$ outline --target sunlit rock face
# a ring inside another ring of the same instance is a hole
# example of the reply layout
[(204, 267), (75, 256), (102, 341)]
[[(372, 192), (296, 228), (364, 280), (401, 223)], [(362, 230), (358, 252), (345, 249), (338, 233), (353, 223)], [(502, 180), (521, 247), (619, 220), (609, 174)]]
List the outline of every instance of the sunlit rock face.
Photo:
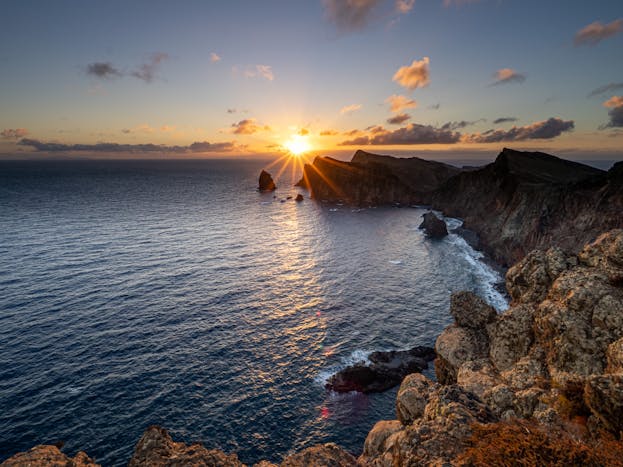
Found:
[(101, 467), (83, 451), (79, 452), (72, 458), (61, 452), (56, 446), (48, 445), (39, 445), (26, 452), (16, 454), (2, 463), (1, 467), (47, 467), (51, 466), (58, 467)]
[(297, 185), (305, 187), (310, 190), (310, 196), (315, 199), (333, 202), (339, 201), (360, 206), (368, 205), (424, 203), (430, 200), (430, 193), (452, 176), (458, 174), (462, 170), (446, 164), (415, 158), (397, 158), (372, 154), (364, 151), (357, 151), (350, 162), (344, 162), (328, 157), (317, 157), (312, 164), (305, 164), (303, 177)]
[(448, 180), (433, 194), (432, 205), (446, 215), (464, 219), (464, 226), (480, 236), (480, 246), (501, 264), (510, 265), (521, 259), (531, 250), (556, 245), (564, 251), (577, 252), (601, 233), (611, 229), (623, 227), (623, 164), (617, 164), (607, 172), (538, 152), (521, 152), (505, 148), (492, 163), (477, 170), (466, 171)]

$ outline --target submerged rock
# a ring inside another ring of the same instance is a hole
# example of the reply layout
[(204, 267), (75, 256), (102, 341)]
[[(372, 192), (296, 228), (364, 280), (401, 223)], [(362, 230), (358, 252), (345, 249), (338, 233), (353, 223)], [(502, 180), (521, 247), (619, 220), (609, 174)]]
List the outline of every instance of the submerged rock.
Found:
[(339, 392), (345, 392), (356, 391), (365, 393), (380, 392), (384, 391), (399, 384), (406, 375), (411, 373), (420, 372), (428, 367), (428, 362), (436, 358), (433, 348), (418, 346), (410, 350), (404, 351), (374, 352), (369, 356), (370, 364), (368, 365), (363, 362), (350, 366), (340, 371), (331, 377), (325, 385), (327, 389)]
[(441, 219), (436, 216), (431, 210), (423, 215), (423, 222), (420, 224), (419, 229), (424, 230), (427, 236), (431, 238), (442, 238), (448, 235), (447, 227), (445, 222)]
[(262, 170), (259, 176), (259, 185), (258, 189), (262, 192), (268, 191), (272, 191), (276, 190), (276, 186), (270, 174), (264, 170)]

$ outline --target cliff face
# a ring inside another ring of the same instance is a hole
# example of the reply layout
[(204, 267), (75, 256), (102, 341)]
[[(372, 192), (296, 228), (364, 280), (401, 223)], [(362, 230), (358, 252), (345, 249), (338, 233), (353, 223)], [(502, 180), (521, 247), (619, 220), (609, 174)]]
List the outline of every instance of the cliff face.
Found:
[(328, 157), (317, 157), (312, 164), (305, 164), (303, 178), (298, 184), (309, 189), (311, 197), (318, 200), (339, 201), (355, 205), (374, 205), (400, 203), (405, 204), (429, 202), (431, 192), (452, 176), (459, 173), (460, 169), (444, 164), (416, 158), (403, 159), (372, 154), (358, 150), (350, 162), (339, 161)]
[(462, 173), (446, 181), (434, 194), (432, 204), (446, 215), (464, 219), (464, 227), (473, 230), (480, 236), (482, 248), (500, 263), (507, 266), (522, 258), (531, 249), (557, 245), (566, 250), (576, 252), (586, 243), (608, 229), (623, 227), (623, 167), (621, 162), (607, 172), (538, 152), (522, 152), (504, 149), (493, 163), (474, 171)]

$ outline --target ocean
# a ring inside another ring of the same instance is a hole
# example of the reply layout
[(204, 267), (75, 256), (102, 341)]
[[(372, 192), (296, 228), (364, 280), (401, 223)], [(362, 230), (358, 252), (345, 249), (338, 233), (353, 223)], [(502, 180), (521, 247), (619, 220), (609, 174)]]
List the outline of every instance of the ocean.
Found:
[[(168, 429), (174, 439), (237, 453), (245, 464), (265, 459), (277, 462), (290, 452), (318, 443), (333, 442), (358, 455), (368, 432), (377, 420), (394, 418), (395, 389), (381, 394), (334, 394), (323, 389), (327, 376), (376, 350), (406, 349), (416, 345), (433, 345), (437, 336), (450, 321), (449, 304), (451, 292), (471, 289), (501, 310), (507, 303), (496, 287), (503, 278), (457, 234), (432, 242), (417, 228), (426, 209), (415, 207), (383, 207), (359, 209), (311, 201), (306, 191), (292, 186), (300, 174), (286, 169), (278, 179), (276, 193), (260, 193), (256, 190), (259, 171), (270, 164), (264, 160), (0, 161), (0, 460), (38, 444), (64, 441), (63, 451), (71, 455), (82, 449), (105, 466), (125, 465), (145, 428), (155, 423)], [(300, 193), (306, 197), (300, 204), (286, 197)], [(459, 226), (460, 220), (448, 219), (450, 226)], [(280, 166), (268, 169), (275, 176)]]

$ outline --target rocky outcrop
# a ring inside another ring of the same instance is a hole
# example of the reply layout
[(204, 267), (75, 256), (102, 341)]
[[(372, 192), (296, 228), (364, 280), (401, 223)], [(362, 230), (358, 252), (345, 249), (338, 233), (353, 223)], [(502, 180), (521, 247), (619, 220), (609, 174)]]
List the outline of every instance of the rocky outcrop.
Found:
[(365, 393), (380, 392), (384, 391), (399, 384), (406, 375), (411, 373), (420, 372), (428, 367), (428, 362), (435, 358), (435, 351), (430, 347), (418, 346), (406, 351), (373, 352), (368, 358), (371, 363), (359, 362), (340, 371), (331, 377), (327, 382), (325, 387), (336, 392), (345, 392), (356, 391)]
[(258, 188), (260, 192), (273, 191), (277, 188), (270, 174), (264, 170), (262, 170), (259, 176), (259, 184)]
[(328, 157), (317, 157), (312, 164), (305, 164), (302, 179), (296, 184), (308, 189), (313, 199), (335, 202), (339, 201), (355, 205), (410, 204), (421, 204), (429, 202), (431, 193), (444, 182), (462, 170), (443, 163), (416, 158), (397, 158), (377, 155), (358, 150), (349, 163)]
[(295, 199), (296, 202), (301, 202), (305, 199), (304, 198), (302, 194), (297, 194), (297, 195)]
[(424, 231), (427, 237), (439, 239), (444, 237), (448, 235), (446, 223), (435, 215), (431, 210), (423, 215), (423, 221), (418, 228)]
[(16, 454), (0, 464), (3, 467), (47, 467), (51, 466), (58, 467), (100, 467), (100, 464), (98, 464), (85, 453), (81, 451), (77, 453), (75, 457), (71, 458), (60, 451), (58, 447), (51, 445), (39, 445), (26, 452)]
[(465, 227), (477, 233), (480, 239), (480, 246), (498, 262), (508, 266), (523, 258), (531, 250), (556, 245), (564, 251), (577, 252), (601, 233), (610, 229), (623, 227), (623, 164), (618, 163), (608, 172), (538, 152), (522, 152), (504, 148), (494, 162), (477, 170), (465, 171), (446, 181), (435, 193), (432, 200), (434, 208), (443, 211), (444, 215), (463, 218)]

